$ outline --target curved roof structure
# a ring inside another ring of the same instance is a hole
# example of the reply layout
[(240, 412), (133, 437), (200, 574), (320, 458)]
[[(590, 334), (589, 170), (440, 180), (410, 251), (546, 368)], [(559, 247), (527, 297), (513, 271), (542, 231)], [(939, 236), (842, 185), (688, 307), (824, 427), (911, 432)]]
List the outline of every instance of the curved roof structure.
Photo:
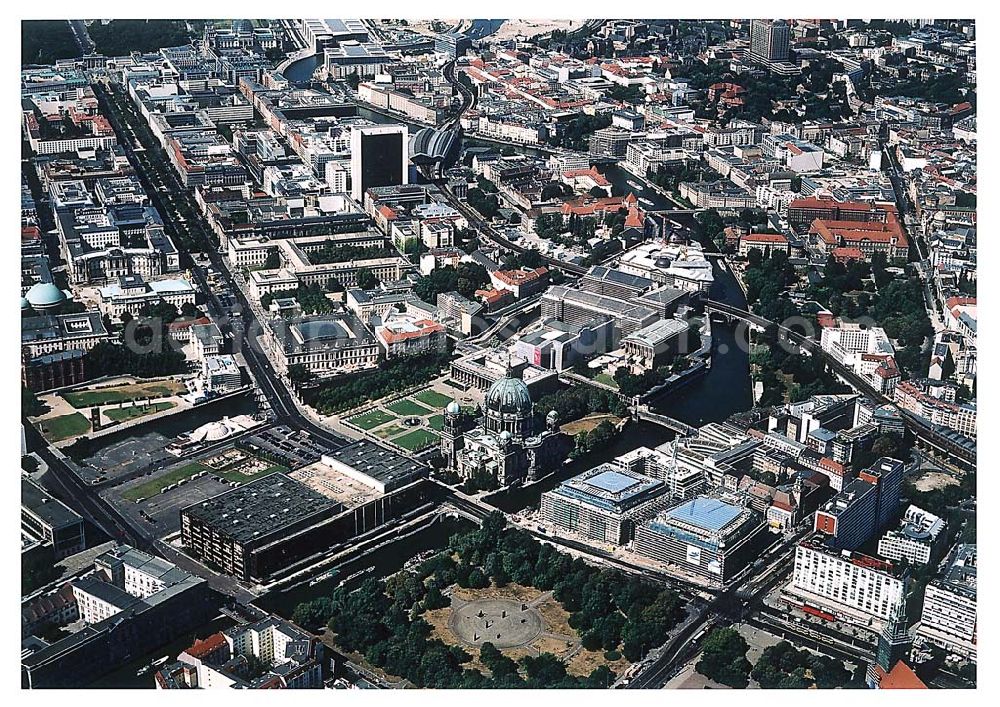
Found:
[(411, 159), (415, 162), (433, 163), (438, 162), (446, 166), (450, 166), (457, 159), (459, 146), (458, 133), (454, 131), (444, 131), (428, 127), (418, 130), (413, 136), (410, 143)]
[(61, 303), (67, 299), (65, 293), (52, 283), (37, 283), (29, 289), (25, 296), (31, 307), (36, 309), (53, 307)]
[(527, 385), (522, 380), (513, 377), (508, 370), (507, 375), (494, 383), (487, 392), (485, 399), (485, 406), (487, 410), (506, 414), (513, 414), (521, 416), (531, 415), (533, 405)]

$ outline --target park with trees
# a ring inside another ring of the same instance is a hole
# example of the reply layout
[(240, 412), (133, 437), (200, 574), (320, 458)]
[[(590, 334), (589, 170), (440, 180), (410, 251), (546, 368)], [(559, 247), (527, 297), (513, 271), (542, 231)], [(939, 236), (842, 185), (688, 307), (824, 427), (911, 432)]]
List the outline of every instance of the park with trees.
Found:
[(622, 655), (633, 663), (662, 642), (685, 615), (684, 601), (674, 591), (617, 570), (599, 569), (538, 542), (528, 532), (507, 526), (504, 516), (496, 511), (475, 531), (451, 537), (448, 549), (419, 564), (414, 570), (404, 570), (386, 579), (368, 579), (354, 592), (341, 586), (330, 595), (298, 604), (291, 619), (312, 632), (327, 628), (334, 634), (336, 646), (350, 654), (358, 654), (373, 665), (404, 678), (420, 688), (607, 688), (616, 677), (605, 664), (582, 677), (568, 673), (564, 662), (550, 652), (514, 660), (490, 643), (481, 646), (478, 658), (489, 674), (467, 667), (473, 656), (464, 648), (432, 636), (432, 628), (423, 615), (428, 611), (450, 606), (445, 591), (453, 585), (472, 590), (506, 586), (511, 583), (551, 592), (569, 615), (569, 625), (579, 634), (584, 648)]

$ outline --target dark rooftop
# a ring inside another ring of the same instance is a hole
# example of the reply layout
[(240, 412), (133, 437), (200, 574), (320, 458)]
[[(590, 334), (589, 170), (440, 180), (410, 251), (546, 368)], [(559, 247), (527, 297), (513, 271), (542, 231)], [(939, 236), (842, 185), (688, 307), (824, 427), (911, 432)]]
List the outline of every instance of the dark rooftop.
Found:
[(332, 515), (339, 510), (340, 505), (282, 473), (274, 473), (186, 508), (181, 512), (207, 523), (240, 543), (263, 537), (311, 517), (315, 517), (317, 521)]

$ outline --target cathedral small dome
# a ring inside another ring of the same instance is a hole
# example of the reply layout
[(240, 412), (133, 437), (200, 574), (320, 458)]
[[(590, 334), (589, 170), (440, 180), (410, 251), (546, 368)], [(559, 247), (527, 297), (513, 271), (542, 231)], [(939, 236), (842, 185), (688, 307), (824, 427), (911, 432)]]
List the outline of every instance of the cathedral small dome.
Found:
[(459, 405), (456, 401), (452, 401), (447, 405), (446, 409), (446, 413), (453, 415), (456, 415), (460, 413), (461, 409)]

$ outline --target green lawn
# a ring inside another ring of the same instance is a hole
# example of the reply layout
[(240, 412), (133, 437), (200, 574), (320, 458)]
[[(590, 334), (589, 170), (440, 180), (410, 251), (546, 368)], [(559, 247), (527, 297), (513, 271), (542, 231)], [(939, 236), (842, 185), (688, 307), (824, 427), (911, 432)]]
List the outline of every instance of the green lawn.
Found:
[(73, 391), (60, 394), (75, 408), (84, 408), (122, 402), (128, 402), (133, 400), (154, 397), (166, 397), (178, 392), (183, 392), (185, 388), (182, 384), (170, 381), (134, 384), (128, 384), (90, 391)]
[(386, 408), (399, 415), (404, 417), (417, 416), (422, 416), (427, 414), (431, 411), (425, 407), (416, 403), (412, 399), (404, 398), (385, 406)]
[(104, 411), (108, 418), (117, 422), (125, 421), (141, 417), (173, 408), (176, 404), (169, 402), (160, 402), (145, 406), (132, 406), (120, 408), (108, 409)]
[(121, 496), (124, 500), (135, 501), (141, 498), (147, 499), (157, 494), (168, 486), (180, 480), (188, 478), (199, 472), (210, 468), (202, 464), (194, 462), (178, 468), (144, 483), (133, 487), (123, 492)]
[(438, 392), (431, 389), (426, 389), (413, 395), (412, 398), (434, 409), (442, 409), (452, 402), (453, 398)]
[(238, 470), (240, 465), (235, 468), (222, 471), (218, 471), (212, 470), (211, 473), (233, 482), (242, 483), (275, 472), (280, 472), (287, 473), (288, 469), (284, 466), (275, 464), (267, 467), (253, 474), (247, 474)]
[(412, 452), (418, 451), (427, 448), (439, 440), (439, 436), (423, 428), (419, 428), (392, 440), (396, 444)]
[(431, 428), (437, 431), (439, 431), (443, 428), (444, 416), (439, 414), (428, 418), (428, 422)]
[(614, 378), (605, 373), (600, 373), (594, 376), (594, 380), (603, 383), (616, 389), (618, 389), (618, 383), (614, 379)]
[(376, 409), (355, 417), (349, 418), (348, 421), (364, 430), (369, 431), (388, 422), (396, 420), (395, 416), (380, 409)]
[(380, 428), (373, 431), (373, 434), (382, 439), (387, 439), (395, 435), (403, 432), (405, 430), (401, 425), (393, 424)]
[(91, 429), (89, 419), (79, 412), (69, 414), (46, 419), (39, 422), (41, 430), (46, 439), (51, 442), (56, 442), (88, 433)]

